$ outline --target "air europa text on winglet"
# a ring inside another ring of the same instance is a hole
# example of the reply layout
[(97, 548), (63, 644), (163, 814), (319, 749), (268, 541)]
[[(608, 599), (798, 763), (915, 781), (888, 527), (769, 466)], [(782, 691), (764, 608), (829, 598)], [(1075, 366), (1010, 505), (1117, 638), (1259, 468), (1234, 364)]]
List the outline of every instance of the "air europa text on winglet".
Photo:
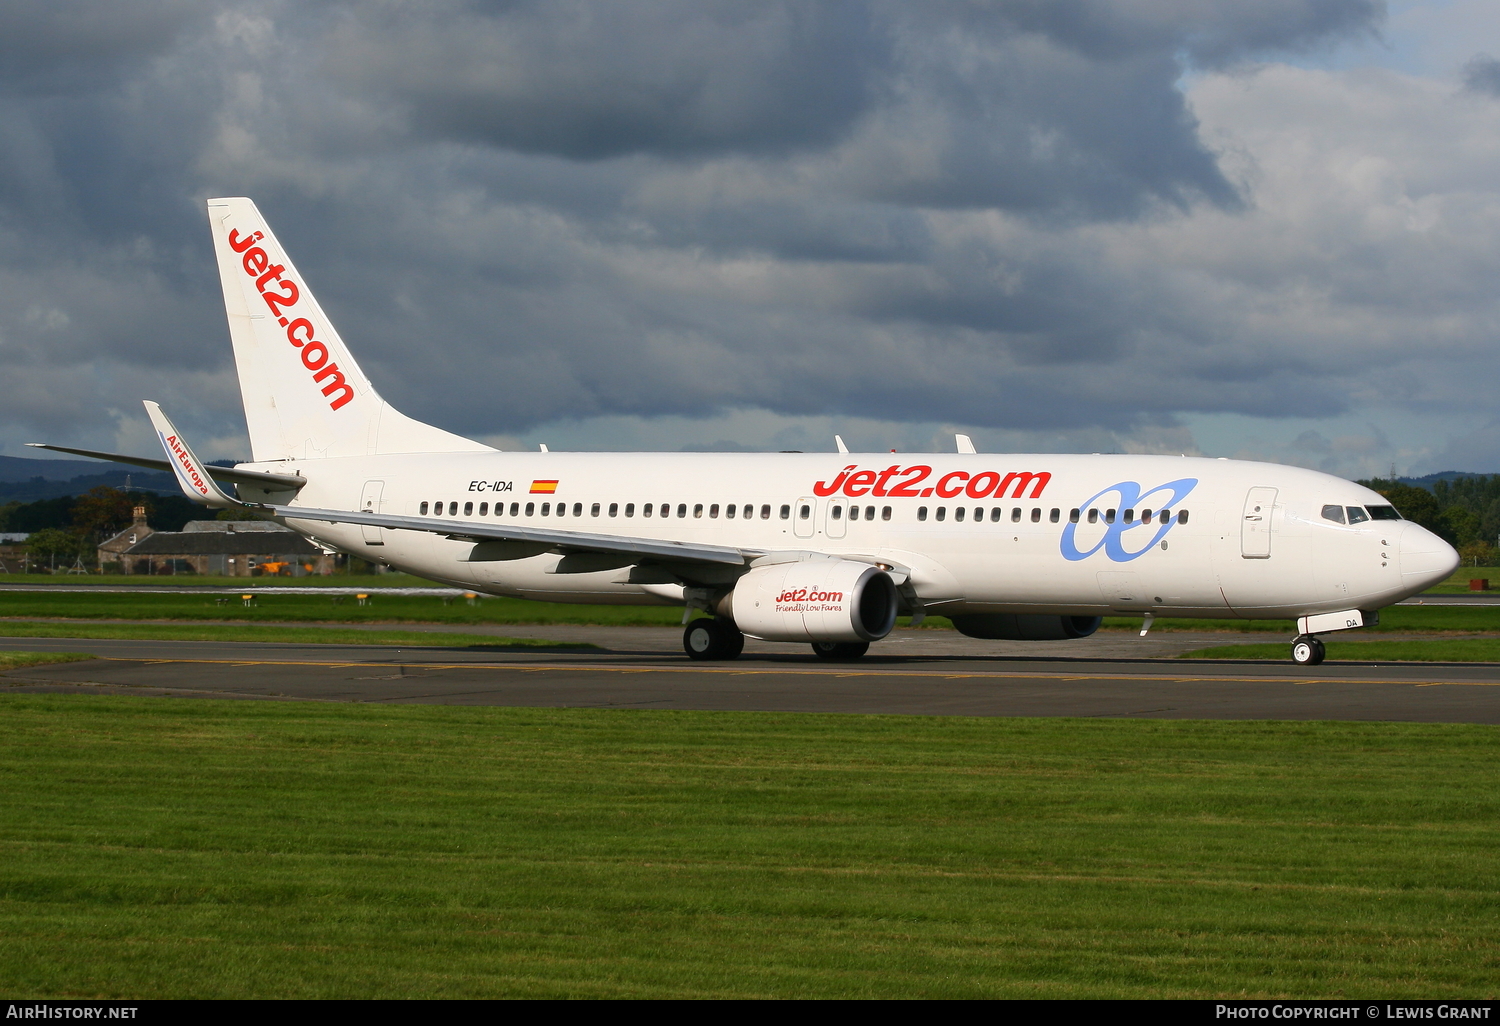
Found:
[[(1039, 498), (1053, 476), (1050, 472), (1011, 472), (1003, 475), (997, 471), (985, 471), (972, 475), (966, 471), (953, 471), (941, 476), (933, 486), (921, 487), (934, 471), (930, 465), (903, 467), (898, 464), (881, 470), (857, 470), (857, 463), (846, 466), (831, 482), (818, 481), (813, 487), (814, 494), (822, 498), (840, 492), (850, 497), (929, 497), (934, 495), (946, 499), (964, 495), (974, 499), (1006, 497), (1007, 490), (1012, 498)], [(1030, 485), (1033, 489), (1028, 497), (1025, 492)]]
[(170, 452), (174, 455), (183, 472), (188, 476), (192, 485), (201, 495), (206, 496), (210, 495), (210, 490), (195, 468), (186, 450), (179, 441), (175, 434), (164, 439)]
[[(242, 255), (242, 264), (246, 274), (255, 279), (256, 287), (280, 325), (286, 328), (288, 341), (301, 350), (301, 361), (316, 383), (326, 382), (321, 389), (323, 395), (330, 397), (329, 407), (336, 411), (354, 397), (354, 392), (336, 363), (330, 363), (328, 347), (314, 338), (314, 327), (308, 319), (301, 317), (289, 320), (284, 311), (298, 304), (301, 293), (295, 281), (285, 276), (286, 266), (272, 263), (264, 249), (253, 244), (264, 237), (260, 231), (241, 239), (236, 229), (229, 232), (228, 241), (230, 248)], [(286, 291), (267, 291), (268, 284), (274, 281)]]

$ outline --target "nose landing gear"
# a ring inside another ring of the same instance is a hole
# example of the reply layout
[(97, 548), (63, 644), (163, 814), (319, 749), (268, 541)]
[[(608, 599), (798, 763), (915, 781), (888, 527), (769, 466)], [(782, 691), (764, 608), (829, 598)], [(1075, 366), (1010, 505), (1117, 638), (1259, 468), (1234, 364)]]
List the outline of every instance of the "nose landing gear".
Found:
[(1302, 635), (1293, 640), (1291, 652), (1293, 661), (1299, 665), (1317, 665), (1323, 663), (1325, 656), (1325, 649), (1323, 643), (1316, 637), (1309, 635)]

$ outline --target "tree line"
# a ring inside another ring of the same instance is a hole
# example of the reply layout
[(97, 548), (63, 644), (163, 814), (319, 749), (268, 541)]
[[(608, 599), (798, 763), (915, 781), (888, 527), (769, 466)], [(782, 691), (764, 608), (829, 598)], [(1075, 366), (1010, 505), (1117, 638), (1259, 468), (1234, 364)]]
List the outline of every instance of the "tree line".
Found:
[(1387, 479), (1371, 479), (1357, 482), (1385, 496), (1403, 517), (1431, 530), (1458, 549), (1466, 565), (1497, 566), (1497, 538), (1500, 534), (1500, 474), (1434, 481), (1430, 490)]
[(79, 561), (89, 568), (95, 564), (99, 544), (131, 525), (135, 506), (144, 506), (149, 524), (156, 530), (180, 531), (189, 520), (206, 518), (207, 511), (180, 495), (163, 495), (141, 491), (128, 491), (100, 485), (82, 495), (51, 498), (28, 503), (12, 502), (0, 505), (0, 532), (28, 533), (27, 552), (32, 562), (67, 567)]

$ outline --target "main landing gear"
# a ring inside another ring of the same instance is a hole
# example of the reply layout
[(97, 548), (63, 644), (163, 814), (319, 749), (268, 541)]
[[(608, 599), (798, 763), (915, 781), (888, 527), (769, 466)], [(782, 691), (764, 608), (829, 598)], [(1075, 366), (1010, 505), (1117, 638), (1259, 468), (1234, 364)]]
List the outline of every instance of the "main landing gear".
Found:
[(1302, 635), (1293, 640), (1291, 653), (1293, 660), (1297, 664), (1311, 666), (1321, 664), (1325, 657), (1325, 649), (1323, 643), (1316, 637), (1309, 635)]
[(814, 642), (811, 646), (815, 654), (821, 658), (833, 661), (850, 661), (858, 659), (865, 655), (870, 646), (866, 643)]
[(683, 639), (684, 650), (689, 657), (696, 660), (720, 660), (737, 658), (743, 650), (745, 637), (730, 620), (722, 618), (700, 618), (689, 623), (685, 629)]

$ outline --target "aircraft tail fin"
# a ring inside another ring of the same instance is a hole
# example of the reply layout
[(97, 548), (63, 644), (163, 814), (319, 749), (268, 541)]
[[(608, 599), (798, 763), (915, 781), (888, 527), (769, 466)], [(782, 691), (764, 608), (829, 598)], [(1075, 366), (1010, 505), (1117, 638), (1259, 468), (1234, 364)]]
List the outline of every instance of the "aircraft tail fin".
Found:
[(254, 461), (258, 462), (390, 453), (492, 451), (490, 447), (402, 415), (380, 397), (336, 332), (332, 324), (251, 200), (244, 198), (214, 198), (207, 203)]

